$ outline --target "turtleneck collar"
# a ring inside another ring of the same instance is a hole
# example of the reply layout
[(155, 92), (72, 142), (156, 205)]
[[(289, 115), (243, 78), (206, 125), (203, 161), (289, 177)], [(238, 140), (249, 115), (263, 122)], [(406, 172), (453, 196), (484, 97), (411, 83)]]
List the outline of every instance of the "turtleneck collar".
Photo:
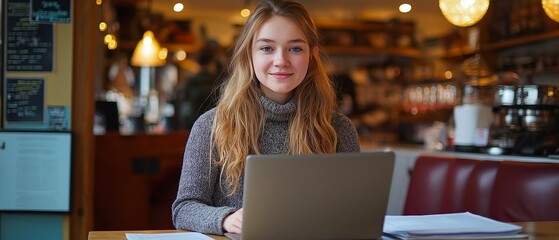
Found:
[(279, 104), (273, 101), (267, 97), (262, 93), (260, 93), (260, 99), (266, 115), (266, 119), (274, 121), (288, 121), (290, 117), (294, 114), (296, 110), (296, 106), (294, 98), (293, 98), (288, 102), (284, 104)]

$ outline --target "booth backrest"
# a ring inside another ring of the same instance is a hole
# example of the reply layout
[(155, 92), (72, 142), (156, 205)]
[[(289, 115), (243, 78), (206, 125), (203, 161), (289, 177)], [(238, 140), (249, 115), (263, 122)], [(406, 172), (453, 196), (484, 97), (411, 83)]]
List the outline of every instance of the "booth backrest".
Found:
[(445, 183), (448, 178), (449, 169), (451, 166), (452, 161), (448, 161), (447, 159), (427, 156), (422, 156), (417, 159), (411, 177), (403, 212), (410, 215), (443, 213), (444, 211), (442, 207), (443, 199), (445, 192)]
[(490, 216), (496, 219), (504, 221), (559, 221), (559, 163), (536, 163), (514, 162), (502, 162), (499, 167), (499, 171), (495, 180), (495, 186), (499, 186), (494, 189), (491, 202)]
[(489, 216), (490, 202), (494, 187), (494, 183), (500, 163), (497, 161), (486, 161), (470, 160), (477, 162), (466, 184), (463, 202), (463, 210), (469, 211), (476, 214), (484, 216)]
[(502, 221), (530, 221), (559, 220), (559, 177), (559, 163), (535, 163), (465, 159), (425, 155), (418, 157), (411, 175), (409, 187), (403, 212), (404, 215), (430, 214), (461, 212), (470, 212)]
[(442, 212), (460, 212), (463, 208), (464, 201), (466, 197), (466, 186), (471, 174), (477, 163), (475, 160), (463, 159), (458, 158), (451, 161), (451, 166), (448, 170), (445, 186), (443, 197)]

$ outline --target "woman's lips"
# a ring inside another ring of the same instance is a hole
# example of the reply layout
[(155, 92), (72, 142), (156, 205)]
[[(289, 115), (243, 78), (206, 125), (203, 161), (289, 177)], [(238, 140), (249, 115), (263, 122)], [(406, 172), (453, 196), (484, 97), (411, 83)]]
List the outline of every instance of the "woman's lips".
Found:
[(293, 73), (273, 73), (269, 74), (276, 78), (280, 79), (284, 79), (289, 77), (293, 75)]

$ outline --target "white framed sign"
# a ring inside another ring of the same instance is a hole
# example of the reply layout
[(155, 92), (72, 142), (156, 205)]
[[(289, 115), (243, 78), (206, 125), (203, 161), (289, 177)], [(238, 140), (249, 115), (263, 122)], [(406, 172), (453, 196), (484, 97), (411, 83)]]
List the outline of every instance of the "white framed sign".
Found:
[(71, 132), (9, 132), (0, 132), (0, 211), (23, 211), (46, 212), (70, 212), (71, 157)]

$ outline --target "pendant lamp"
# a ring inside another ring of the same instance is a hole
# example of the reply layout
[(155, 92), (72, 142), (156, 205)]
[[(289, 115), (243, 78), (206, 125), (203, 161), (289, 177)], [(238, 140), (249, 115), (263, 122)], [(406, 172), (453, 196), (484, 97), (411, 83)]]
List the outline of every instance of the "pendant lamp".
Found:
[[(165, 58), (160, 56), (160, 52), (161, 48), (152, 31), (148, 30), (143, 34), (143, 38), (137, 44), (132, 56), (131, 61), (131, 65), (141, 67), (152, 67), (163, 66), (165, 63)], [(147, 0), (147, 24), (146, 28), (149, 29), (151, 24), (151, 16), (152, 0)]]
[(144, 34), (142, 39), (138, 43), (133, 53), (131, 60), (131, 64), (134, 66), (144, 67), (163, 66), (165, 63), (165, 59), (160, 57), (160, 53), (161, 49), (159, 43), (155, 38), (153, 32), (148, 30)]
[(545, 12), (551, 19), (557, 22), (559, 22), (559, 0), (542, 0), (542, 5)]
[(454, 25), (461, 27), (467, 27), (473, 25), (483, 18), (487, 11), (489, 6), (489, 0), (439, 0), (439, 7), (442, 13), (447, 20)]

